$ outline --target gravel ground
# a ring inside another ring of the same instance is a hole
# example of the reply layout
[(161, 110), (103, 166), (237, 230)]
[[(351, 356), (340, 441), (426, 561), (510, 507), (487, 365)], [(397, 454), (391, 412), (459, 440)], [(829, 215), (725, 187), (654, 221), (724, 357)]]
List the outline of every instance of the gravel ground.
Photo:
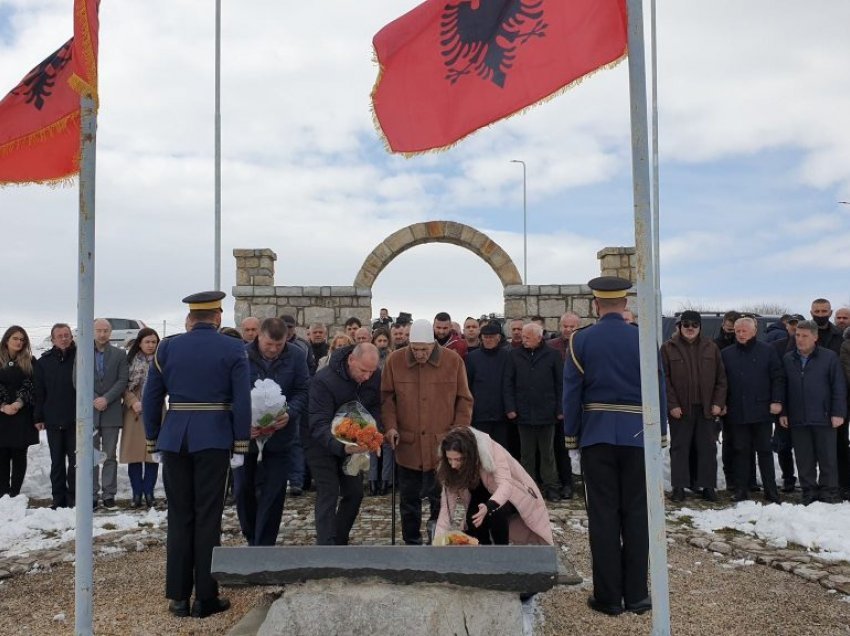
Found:
[[(712, 636), (813, 635), (850, 635), (850, 604), (837, 594), (785, 572), (758, 565), (736, 565), (727, 558), (697, 549), (681, 541), (669, 545), (672, 629), (676, 636), (708, 634)], [(235, 588), (222, 591), (234, 604), (230, 611), (203, 620), (174, 618), (168, 613), (164, 593), (165, 547), (154, 546), (144, 551), (98, 556), (95, 563), (94, 628), (96, 634), (128, 636), (160, 634), (197, 635), (225, 634), (246, 612), (265, 599), (267, 588)], [(48, 571), (18, 576), (0, 583), (0, 635), (61, 635), (73, 633), (74, 587), (72, 566), (65, 564)], [(624, 615), (613, 618), (592, 612), (585, 604), (591, 588), (588, 582), (578, 586), (560, 587), (538, 596), (538, 636), (650, 634), (651, 616)], [(557, 536), (580, 575), (590, 578), (590, 561), (586, 532), (576, 524), (567, 524)], [(366, 508), (352, 539), (359, 543), (370, 541), (367, 526), (382, 526), (368, 511), (378, 500), (365, 499)], [(303, 517), (309, 514), (313, 498), (305, 497), (286, 506)], [(291, 532), (287, 543), (300, 541)], [(232, 535), (226, 542), (239, 542)]]

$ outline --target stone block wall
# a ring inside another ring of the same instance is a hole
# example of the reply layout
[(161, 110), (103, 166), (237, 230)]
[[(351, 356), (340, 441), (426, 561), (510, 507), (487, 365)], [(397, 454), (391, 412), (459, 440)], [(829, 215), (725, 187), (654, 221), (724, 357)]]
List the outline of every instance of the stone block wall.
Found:
[[(260, 319), (288, 314), (294, 316), (301, 332), (312, 322), (321, 322), (327, 325), (330, 333), (342, 329), (345, 321), (350, 317), (355, 316), (365, 325), (370, 323), (372, 316), (372, 299), (371, 282), (375, 279), (364, 275), (364, 269), (356, 277), (354, 286), (274, 286), (275, 253), (269, 249), (235, 249), (233, 253), (237, 263), (237, 285), (232, 289), (235, 300), (235, 319), (238, 326), (245, 317), (254, 316)], [(518, 274), (511, 278), (502, 278), (504, 286), (504, 315), (507, 319), (520, 318), (526, 320), (535, 315), (543, 316), (546, 330), (557, 332), (561, 315), (567, 311), (572, 311), (579, 315), (584, 325), (595, 321), (591, 313), (592, 291), (584, 284), (564, 284), (534, 285), (512, 284), (511, 280), (519, 281)], [(636, 260), (635, 249), (631, 247), (606, 247), (597, 253), (601, 275), (619, 276), (634, 282), (636, 278)]]
[(274, 263), (278, 257), (271, 249), (235, 249), (233, 253), (237, 261), (237, 285), (232, 289), (235, 300), (235, 322), (238, 326), (245, 317), (252, 316), (261, 319), (289, 314), (294, 317), (301, 333), (313, 322), (321, 322), (327, 325), (330, 333), (343, 329), (344, 322), (350, 317), (356, 317), (365, 325), (371, 323), (371, 288), (347, 286), (274, 286)]

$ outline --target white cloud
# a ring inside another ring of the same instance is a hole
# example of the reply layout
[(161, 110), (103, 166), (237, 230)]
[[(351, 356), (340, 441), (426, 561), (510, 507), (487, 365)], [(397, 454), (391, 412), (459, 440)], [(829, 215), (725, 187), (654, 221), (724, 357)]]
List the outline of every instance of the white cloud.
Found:
[[(522, 269), (521, 168), (508, 160), (524, 159), (529, 167), (529, 277), (532, 282), (580, 282), (597, 273), (595, 251), (631, 235), (629, 188), (612, 189), (630, 177), (627, 63), (593, 77), (567, 94), (478, 133), (450, 151), (406, 160), (384, 154), (372, 124), (368, 98), (377, 70), (371, 59), (371, 37), (380, 26), (418, 3), (414, 0), (300, 5), (267, 1), (224, 6), (223, 43), (223, 284), (228, 291), (234, 280), (233, 247), (270, 247), (278, 253), (278, 284), (350, 284), (365, 256), (385, 236), (407, 224), (432, 218), (450, 218), (489, 229)], [(679, 296), (696, 285), (728, 298), (723, 286), (769, 288), (776, 284), (764, 266), (797, 267), (810, 255), (835, 264), (846, 249), (846, 232), (821, 210), (802, 210), (800, 221), (770, 222), (770, 215), (783, 208), (786, 188), (834, 188), (850, 198), (850, 131), (840, 113), (850, 112), (850, 85), (842, 80), (849, 53), (850, 5), (819, 2), (817, 9), (792, 2), (703, 2), (659, 3), (661, 160), (699, 172), (766, 150), (788, 153), (790, 162), (766, 184), (762, 203), (742, 202), (735, 191), (688, 192), (717, 213), (694, 219), (687, 210), (665, 209), (663, 284)], [(179, 321), (181, 295), (212, 285), (213, 151), (213, 8), (154, 0), (102, 4), (98, 170), (97, 311)], [(0, 210), (23, 239), (0, 255), (4, 271), (15, 271), (8, 293), (16, 300), (0, 309), (0, 321), (73, 319), (76, 293), (76, 191), (29, 188), (0, 189)], [(14, 39), (0, 42), (0, 87), (9, 87), (72, 34), (68, 1), (0, 0), (0, 12), (10, 12)], [(472, 268), (467, 252), (445, 245), (443, 252), (418, 247), (392, 265), (376, 284), (376, 302), (402, 290), (386, 283), (425, 271), (452, 281), (465, 271), (476, 271), (473, 288), (488, 289), (495, 279), (484, 264)], [(436, 287), (422, 307), (447, 304), (466, 314), (492, 305), (492, 290), (476, 298), (462, 285)], [(784, 293), (808, 297), (803, 280)], [(662, 179), (662, 198), (681, 186)], [(606, 223), (614, 206), (623, 227)], [(847, 286), (837, 278), (826, 283), (837, 292)], [(446, 265), (423, 266), (431, 254)], [(789, 259), (777, 259), (777, 250), (789, 248)], [(740, 236), (729, 229), (740, 223), (747, 229)]]

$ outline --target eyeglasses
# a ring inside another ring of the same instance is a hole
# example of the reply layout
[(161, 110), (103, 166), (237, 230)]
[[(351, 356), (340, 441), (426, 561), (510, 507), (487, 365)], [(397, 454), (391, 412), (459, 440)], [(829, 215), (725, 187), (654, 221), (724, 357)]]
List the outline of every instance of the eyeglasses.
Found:
[(681, 323), (681, 327), (687, 329), (693, 328), (696, 329), (700, 328), (701, 324), (697, 322), (683, 321)]

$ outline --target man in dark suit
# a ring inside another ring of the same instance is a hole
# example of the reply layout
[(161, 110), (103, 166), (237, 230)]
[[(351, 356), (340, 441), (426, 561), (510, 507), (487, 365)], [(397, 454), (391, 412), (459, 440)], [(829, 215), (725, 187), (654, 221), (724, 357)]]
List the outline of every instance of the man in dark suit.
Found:
[[(251, 419), (249, 369), (246, 351), (241, 341), (219, 333), (223, 292), (202, 292), (183, 299), (190, 309), (186, 322), (188, 332), (161, 340), (149, 373), (143, 397), (143, 414), (149, 452), (161, 454), (168, 507), (166, 597), (171, 599), (169, 610), (177, 617), (189, 616), (189, 600), (194, 586), (195, 599), (191, 606), (191, 616), (201, 618), (229, 609), (229, 600), (218, 598), (218, 586), (210, 573), (212, 550), (219, 544), (228, 463), (235, 468), (241, 466), (249, 446)], [(166, 393), (169, 397), (169, 409), (162, 422), (160, 417)]]

